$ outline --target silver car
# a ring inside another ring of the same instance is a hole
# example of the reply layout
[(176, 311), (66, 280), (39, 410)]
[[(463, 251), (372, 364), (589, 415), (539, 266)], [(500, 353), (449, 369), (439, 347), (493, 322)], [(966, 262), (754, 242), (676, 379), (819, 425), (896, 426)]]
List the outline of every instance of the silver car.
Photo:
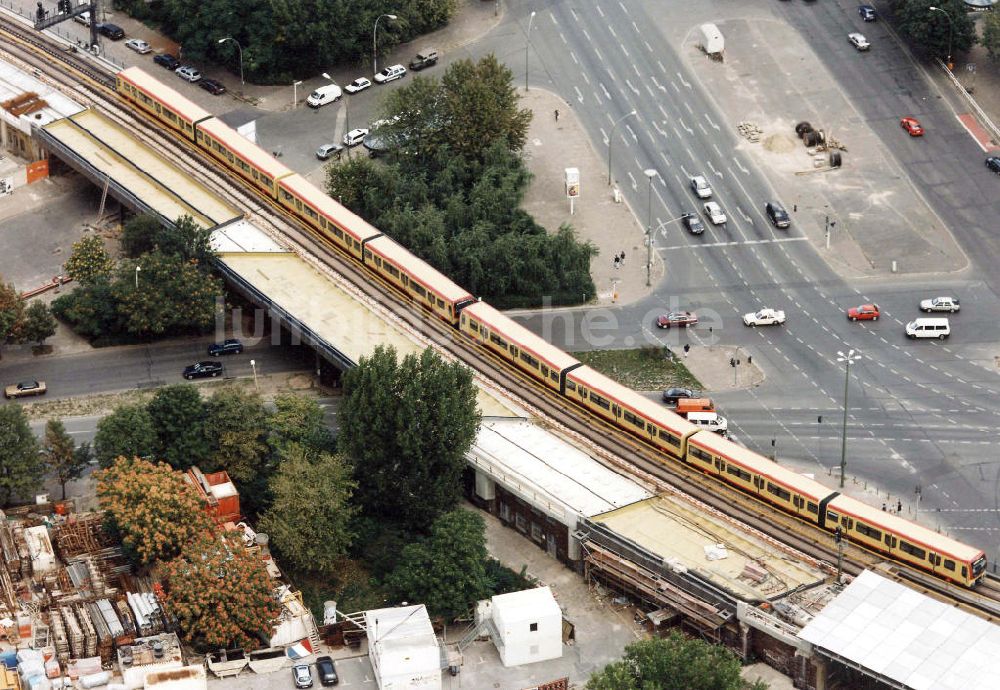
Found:
[(703, 207), (704, 213), (713, 225), (721, 225), (726, 224), (727, 218), (724, 212), (717, 202), (706, 202)]
[(705, 177), (699, 175), (690, 178), (690, 186), (692, 190), (698, 198), (705, 199), (710, 198), (713, 192)]
[(196, 68), (189, 66), (181, 66), (174, 71), (180, 77), (192, 83), (199, 81), (202, 77), (202, 76)]
[(863, 34), (854, 32), (848, 34), (848, 41), (859, 51), (866, 51), (870, 49), (870, 44), (867, 38)]
[(339, 158), (344, 147), (342, 145), (334, 143), (326, 143), (317, 148), (316, 153), (317, 158), (321, 160), (327, 160), (332, 156)]
[(960, 310), (960, 303), (957, 298), (949, 297), (937, 297), (920, 301), (920, 309), (925, 312), (947, 312), (954, 313)]

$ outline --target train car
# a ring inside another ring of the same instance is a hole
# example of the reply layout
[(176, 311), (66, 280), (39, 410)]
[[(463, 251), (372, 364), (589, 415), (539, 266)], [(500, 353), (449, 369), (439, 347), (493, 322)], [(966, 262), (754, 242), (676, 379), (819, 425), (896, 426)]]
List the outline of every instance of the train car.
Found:
[(382, 235), (364, 243), (362, 262), (412, 297), (416, 302), (453, 326), (457, 325), (459, 312), (465, 306), (475, 301), (472, 295), (425, 262), (414, 255), (386, 235)]
[(460, 315), (459, 329), (474, 341), (499, 355), (522, 370), (545, 383), (549, 387), (565, 395), (566, 373), (583, 365), (563, 350), (555, 347), (486, 303), (480, 301), (463, 308)]
[(280, 179), (278, 183), (278, 202), (304, 221), (320, 234), (358, 260), (362, 258), (362, 248), (365, 242), (383, 235), (359, 216), (337, 202), (308, 181), (301, 175), (296, 173)]
[(182, 134), (187, 140), (195, 141), (195, 126), (214, 117), (211, 113), (162, 83), (138, 67), (131, 67), (116, 73), (116, 88), (118, 93), (167, 126)]
[(839, 526), (845, 536), (854, 542), (887, 554), (893, 558), (928, 572), (940, 578), (972, 587), (985, 575), (987, 560), (982, 550), (962, 543), (920, 525), (888, 513), (844, 495), (840, 495), (828, 504), (822, 527), (832, 531)]
[(274, 199), (278, 199), (278, 181), (293, 174), (293, 171), (256, 145), (215, 117), (197, 124), (195, 138), (196, 144), (205, 150), (235, 172)]
[(696, 469), (711, 475), (784, 510), (821, 526), (821, 516), (825, 514), (827, 506), (839, 493), (819, 483), (784, 467), (773, 461), (708, 431), (701, 431), (688, 438), (685, 458), (687, 463)]
[(582, 366), (567, 372), (566, 377), (566, 397), (625, 430), (655, 445), (675, 459), (682, 459), (686, 439), (700, 429), (685, 419), (587, 366)]

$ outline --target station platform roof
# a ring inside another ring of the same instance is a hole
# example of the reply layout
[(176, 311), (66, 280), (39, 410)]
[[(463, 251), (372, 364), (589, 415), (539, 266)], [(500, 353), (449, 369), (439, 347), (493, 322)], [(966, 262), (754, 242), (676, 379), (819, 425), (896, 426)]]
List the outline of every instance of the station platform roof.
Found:
[(187, 214), (203, 227), (212, 228), (243, 215), (240, 211), (226, 203), (204, 186), (176, 167), (173, 162), (136, 139), (131, 134), (99, 112), (89, 109), (51, 122), (43, 127), (49, 147), (72, 166), (84, 168), (83, 172), (93, 178), (99, 186), (101, 180), (110, 179), (113, 185), (135, 201), (134, 206), (151, 212), (171, 222)]
[(0, 103), (8, 104), (0, 112), (4, 119), (28, 134), (32, 125), (41, 126), (82, 111), (83, 107), (54, 88), (12, 64), (0, 60)]
[(759, 535), (719, 514), (678, 497), (662, 495), (590, 518), (660, 557), (669, 564), (692, 570), (718, 588), (746, 601), (773, 599), (802, 586), (814, 585), (825, 580), (825, 573), (808, 563), (794, 559), (792, 555), (779, 549)]
[[(230, 276), (265, 298), (262, 302), (270, 305), (272, 314), (282, 313), (292, 322), (306, 325), (311, 336), (318, 342), (326, 343), (336, 349), (339, 361), (344, 364), (356, 364), (362, 357), (371, 355), (378, 345), (392, 345), (400, 356), (422, 352), (426, 346), (400, 323), (393, 323), (391, 315), (377, 312), (374, 304), (364, 302), (364, 297), (344, 282), (340, 282), (332, 271), (322, 270), (297, 254), (287, 250), (247, 221), (240, 221), (213, 233), (213, 244)], [(479, 408), (484, 416), (511, 417), (521, 414), (510, 401), (502, 400), (480, 387), (478, 396)]]
[(828, 657), (857, 668), (891, 685), (922, 690), (956, 690), (974, 687), (1000, 687), (1000, 626), (920, 593), (871, 571), (863, 571), (798, 634)]

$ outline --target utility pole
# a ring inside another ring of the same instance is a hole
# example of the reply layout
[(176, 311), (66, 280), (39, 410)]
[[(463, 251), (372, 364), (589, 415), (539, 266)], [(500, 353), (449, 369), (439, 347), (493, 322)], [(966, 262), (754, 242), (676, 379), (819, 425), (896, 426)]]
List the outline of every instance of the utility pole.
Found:
[(838, 552), (836, 581), (839, 585), (841, 583), (843, 554), (845, 545), (845, 541), (841, 527), (837, 526), (834, 537)]
[(845, 476), (846, 472), (846, 452), (848, 405), (849, 377), (850, 367), (851, 363), (860, 359), (860, 354), (856, 354), (852, 348), (846, 355), (842, 352), (837, 351), (838, 356), (837, 361), (845, 363), (845, 375), (844, 404), (842, 432), (842, 449), (840, 467), (840, 488), (844, 487)]

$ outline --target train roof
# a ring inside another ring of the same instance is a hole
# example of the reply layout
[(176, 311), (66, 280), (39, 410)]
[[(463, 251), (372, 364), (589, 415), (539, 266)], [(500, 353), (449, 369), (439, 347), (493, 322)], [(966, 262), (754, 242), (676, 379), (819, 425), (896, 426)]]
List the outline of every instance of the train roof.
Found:
[(214, 117), (211, 113), (152, 76), (140, 68), (136, 67), (130, 67), (119, 72), (118, 76), (131, 84), (151, 98), (168, 107), (190, 123)]
[(671, 431), (683, 439), (701, 428), (692, 424), (682, 417), (595, 370), (585, 365), (568, 373), (567, 377), (583, 385), (639, 415)]
[(468, 313), (490, 326), (492, 330), (509, 342), (530, 353), (537, 358), (545, 362), (550, 368), (560, 372), (569, 367), (579, 363), (576, 359), (561, 349), (554, 346), (541, 337), (511, 319), (489, 304), (480, 301), (463, 309), (463, 313)]
[(722, 457), (727, 460), (745, 468), (750, 472), (762, 475), (783, 486), (813, 499), (817, 504), (824, 498), (834, 493), (835, 490), (733, 442), (713, 432), (703, 430), (688, 440), (690, 444)]
[(383, 235), (366, 243), (365, 248), (391, 262), (406, 272), (411, 280), (415, 280), (419, 284), (439, 297), (452, 304), (467, 300), (473, 300), (472, 295), (429, 264), (414, 255), (387, 235)]
[(274, 180), (294, 172), (264, 150), (228, 126), (220, 120), (213, 118), (198, 125), (199, 129), (207, 133), (248, 164), (263, 172)]
[(941, 555), (947, 555), (963, 562), (970, 562), (984, 553), (980, 549), (960, 542), (921, 525), (881, 510), (848, 496), (841, 495), (828, 504), (829, 509), (850, 515), (873, 527), (879, 527), (911, 542)]
[(331, 198), (320, 189), (304, 178), (301, 174), (296, 173), (280, 180), (279, 185), (313, 207), (316, 211), (324, 216), (342, 230), (360, 242), (381, 235), (380, 231), (375, 228), (362, 218)]

